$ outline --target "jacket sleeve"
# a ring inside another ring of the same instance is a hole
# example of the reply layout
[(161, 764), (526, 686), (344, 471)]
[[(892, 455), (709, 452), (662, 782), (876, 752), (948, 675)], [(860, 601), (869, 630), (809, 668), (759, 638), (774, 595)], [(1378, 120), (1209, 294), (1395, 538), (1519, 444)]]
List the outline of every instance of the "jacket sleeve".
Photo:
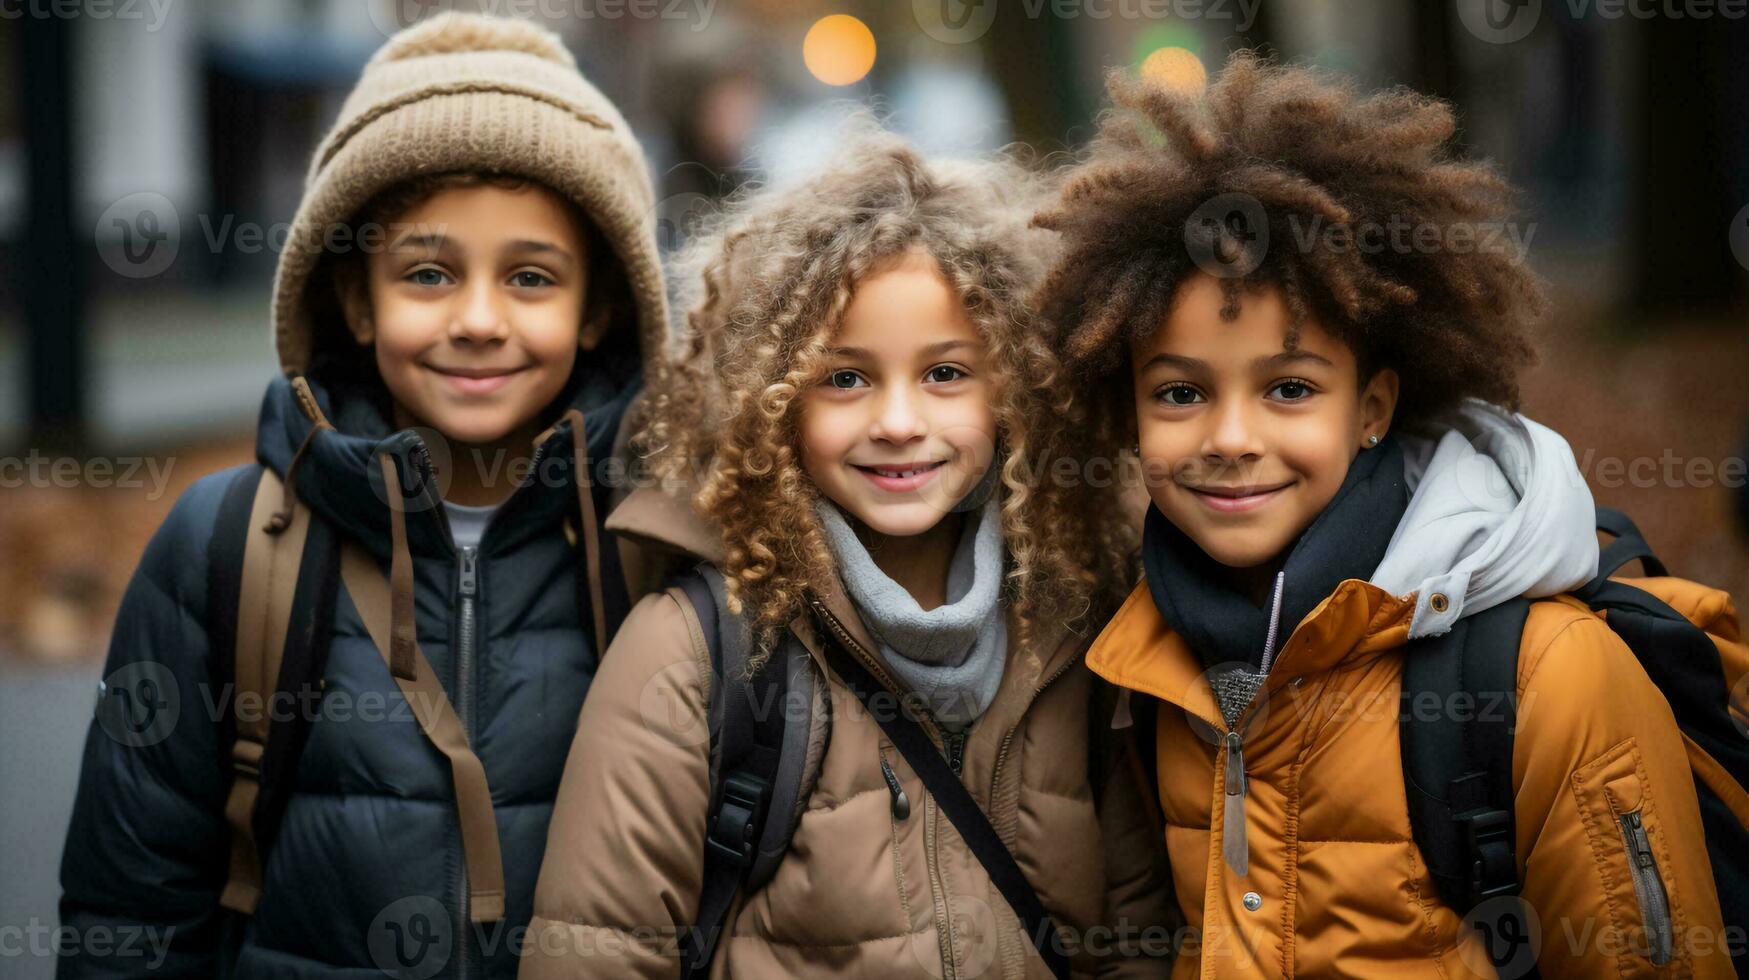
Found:
[(214, 705), (222, 696), (210, 684), (205, 614), (207, 547), (229, 473), (201, 479), (184, 494), (150, 542), (121, 602), (83, 755), (81, 772), (61, 866), (61, 921), (79, 940), (58, 950), (58, 978), (209, 977), (217, 975), (226, 915), (217, 903), (228, 869), (228, 836), (223, 811), (229, 780), (220, 759)]
[(1173, 890), (1158, 804), (1130, 739), (1124, 739), (1125, 745), (1103, 789), (1100, 810), (1101, 831), (1105, 846), (1108, 918), (1115, 938), (1111, 951), (1101, 957), (1098, 977), (1159, 977), (1168, 974), (1175, 957), (1174, 935), (1180, 919)]
[(1534, 914), (1541, 947), (1537, 962), (1542, 977), (1730, 977), (1734, 975), (1722, 933), (1723, 925), (1684, 742), (1668, 704), (1623, 641), (1596, 615), (1553, 602), (1534, 604), (1520, 653), (1518, 723), (1514, 749), (1515, 817), (1525, 899)]
[(675, 977), (679, 974), (678, 938), (697, 918), (709, 800), (708, 656), (674, 597), (663, 592), (645, 597), (635, 606), (609, 648), (585, 702), (559, 790), (535, 896), (534, 915), (522, 953), (519, 977)]

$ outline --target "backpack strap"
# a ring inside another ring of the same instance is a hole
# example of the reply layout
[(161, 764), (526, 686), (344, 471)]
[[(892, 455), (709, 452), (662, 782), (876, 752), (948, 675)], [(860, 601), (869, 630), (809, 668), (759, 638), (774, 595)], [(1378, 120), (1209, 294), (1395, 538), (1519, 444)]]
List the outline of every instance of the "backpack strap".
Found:
[[(1399, 727), (1404, 781), (1413, 836), (1444, 903), (1465, 915), (1490, 898), (1517, 896), (1521, 889), (1515, 845), (1512, 770), (1518, 655), (1530, 601), (1520, 598), (1459, 620), (1449, 633), (1413, 642), (1404, 652), (1402, 713)], [(1483, 938), (1498, 967), (1511, 960), (1524, 931), (1501, 926)]]
[[(746, 668), (751, 645), (743, 619), (726, 611), (720, 572), (703, 564), (676, 581), (709, 649), (715, 694), (710, 700), (711, 750), (711, 796), (701, 889), (696, 923), (681, 941), (682, 977), (705, 977), (737, 895), (769, 878), (793, 831), (792, 812), (802, 784), (798, 745), (804, 750), (811, 719), (788, 725), (789, 659), (776, 654), (760, 671), (748, 678)], [(768, 820), (773, 811), (783, 815), (779, 820)]]
[[(829, 665), (862, 704), (922, 780), (926, 788), (1010, 906), (1051, 975), (1066, 980), (1071, 972), (1054, 921), (995, 829), (928, 733), (901, 703), (895, 711), (887, 688), (839, 642), (834, 629), (820, 630)], [(879, 697), (885, 705), (870, 704)]]
[(470, 891), (470, 920), (477, 923), (501, 920), (505, 915), (505, 893), (503, 867), (496, 817), (483, 765), (472, 750), (465, 731), (429, 661), (414, 640), (410, 669), (404, 673), (393, 670), (390, 587), (375, 559), (356, 542), (349, 539), (340, 547), (341, 578), (368, 632), (424, 733), (450, 762)]
[(1654, 553), (1636, 524), (1622, 511), (1612, 508), (1598, 507), (1596, 513), (1597, 529), (1612, 536), (1615, 540), (1601, 550), (1597, 577), (1589, 588), (1595, 589), (1598, 582), (1605, 580), (1633, 561), (1640, 560), (1647, 575), (1653, 577), (1663, 577), (1668, 575), (1667, 569)]
[[(231, 854), (227, 882), (220, 896), (221, 907), (252, 915), (261, 897), (262, 864), (254, 820), (261, 788), (262, 763), (271, 730), (271, 706), (296, 597), (299, 568), (310, 523), (308, 509), (296, 509), (287, 523), (271, 522), (283, 497), (281, 480), (265, 467), (255, 467), (253, 482), (247, 470), (231, 483), (222, 502), (211, 548), (209, 603), (217, 610), (234, 611), (211, 631), (229, 639), (228, 648), (214, 651), (232, 664), (234, 683), (228, 726), (235, 727), (229, 751), (233, 778), (224, 813), (231, 830)], [(251, 502), (246, 512), (241, 504), (246, 495)]]
[(325, 674), (333, 636), (334, 614), (339, 587), (339, 541), (334, 527), (305, 508), (299, 508), (308, 525), (291, 601), (290, 627), (285, 632), (274, 694), (276, 708), (260, 765), (260, 789), (255, 808), (254, 822), (257, 845), (264, 868), (276, 840), (280, 824), (295, 789), (298, 764), (316, 720), (318, 705), (325, 689)]

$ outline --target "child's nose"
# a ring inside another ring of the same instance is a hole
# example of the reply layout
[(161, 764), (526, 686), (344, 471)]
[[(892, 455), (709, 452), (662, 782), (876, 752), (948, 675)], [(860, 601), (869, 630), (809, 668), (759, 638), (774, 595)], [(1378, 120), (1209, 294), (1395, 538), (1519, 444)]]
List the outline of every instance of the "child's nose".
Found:
[(1252, 415), (1250, 407), (1239, 400), (1232, 400), (1211, 413), (1212, 426), (1207, 435), (1204, 448), (1204, 456), (1225, 460), (1239, 460), (1261, 456), (1263, 451), (1258, 422)]
[(507, 303), (496, 284), (486, 277), (475, 277), (460, 293), (461, 304), (452, 323), (451, 335), (454, 339), (480, 342), (502, 338), (509, 333)]
[(905, 442), (920, 438), (927, 434), (927, 422), (915, 401), (912, 391), (904, 388), (896, 388), (888, 391), (880, 401), (878, 413), (871, 424), (870, 437), (877, 440), (893, 442)]

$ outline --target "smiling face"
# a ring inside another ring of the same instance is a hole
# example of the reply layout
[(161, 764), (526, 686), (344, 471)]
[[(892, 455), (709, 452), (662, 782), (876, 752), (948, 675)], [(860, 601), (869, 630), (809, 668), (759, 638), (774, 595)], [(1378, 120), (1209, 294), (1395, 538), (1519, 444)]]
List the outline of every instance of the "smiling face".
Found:
[(478, 446), (530, 435), (540, 425), (538, 415), (565, 388), (580, 346), (589, 350), (600, 340), (601, 324), (584, 324), (588, 269), (585, 233), (573, 208), (551, 190), (530, 183), (513, 189), (488, 183), (442, 190), (395, 217), (387, 230), (388, 246), (369, 255), (365, 281), (340, 288), (349, 326), (360, 344), (374, 345), (377, 367), (401, 414), (458, 442)]
[(987, 376), (985, 345), (932, 257), (911, 251), (860, 281), (828, 346), (826, 379), (804, 392), (799, 422), (803, 470), (834, 504), (878, 534), (906, 537), (929, 531), (977, 482), (992, 458), (998, 429), (992, 405), (996, 387)]
[(1291, 318), (1278, 288), (1246, 294), (1236, 321), (1222, 321), (1223, 294), (1218, 280), (1201, 274), (1184, 282), (1164, 323), (1151, 337), (1131, 345), (1138, 440), (1152, 500), (1168, 520), (1217, 561), (1232, 568), (1251, 568), (1271, 562), (1286, 550), (1335, 497), (1356, 454), (1388, 430), (1397, 395), (1397, 376), (1387, 368), (1362, 381), (1354, 352), (1308, 317), (1302, 324), (1294, 351), (1285, 347)]

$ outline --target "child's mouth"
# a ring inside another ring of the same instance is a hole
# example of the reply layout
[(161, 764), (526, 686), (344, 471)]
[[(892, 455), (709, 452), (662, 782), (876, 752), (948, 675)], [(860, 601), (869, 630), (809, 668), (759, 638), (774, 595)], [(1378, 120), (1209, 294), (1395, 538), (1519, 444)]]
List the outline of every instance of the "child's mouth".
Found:
[(443, 379), (446, 384), (461, 394), (471, 396), (481, 396), (493, 393), (504, 387), (523, 370), (519, 368), (501, 369), (459, 369), (431, 367), (432, 371)]
[(901, 492), (914, 490), (929, 482), (943, 465), (943, 461), (874, 466), (851, 465), (869, 479), (876, 487), (889, 492)]
[(1283, 491), (1293, 484), (1289, 482), (1273, 486), (1185, 488), (1210, 509), (1226, 513), (1248, 511), (1261, 506), (1276, 498)]

